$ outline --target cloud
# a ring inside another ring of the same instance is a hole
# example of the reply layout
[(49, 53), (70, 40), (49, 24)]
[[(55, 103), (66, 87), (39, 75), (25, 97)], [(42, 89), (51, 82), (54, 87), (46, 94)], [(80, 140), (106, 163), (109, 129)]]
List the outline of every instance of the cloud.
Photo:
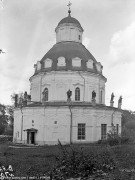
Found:
[(90, 43), (91, 39), (87, 37), (86, 36), (83, 40), (83, 42), (82, 42), (85, 47), (88, 48)]
[(120, 95), (124, 96), (123, 97), (123, 109), (129, 109), (134, 110), (135, 108), (134, 100), (135, 98), (135, 63), (134, 59), (135, 55), (135, 22), (133, 22), (123, 30), (117, 32), (112, 36), (108, 55), (107, 56), (107, 66), (106, 70), (108, 81), (106, 91), (110, 93), (106, 94), (106, 98), (107, 104), (109, 104), (111, 91), (112, 92), (114, 92), (115, 96), (115, 105), (117, 108), (117, 101)]
[(133, 62), (134, 61), (135, 53), (135, 22), (132, 22), (127, 28), (122, 31), (122, 30), (115, 33), (112, 38), (111, 41), (109, 53), (109, 58), (112, 62), (113, 66), (115, 63), (115, 65), (117, 64)]

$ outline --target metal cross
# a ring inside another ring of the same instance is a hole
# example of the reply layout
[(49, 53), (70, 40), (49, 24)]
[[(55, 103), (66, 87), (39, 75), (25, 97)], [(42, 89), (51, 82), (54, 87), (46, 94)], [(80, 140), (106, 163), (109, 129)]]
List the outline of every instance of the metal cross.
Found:
[(69, 7), (68, 14), (69, 12), (69, 16), (71, 12), (70, 7), (72, 4), (69, 0), (69, 2), (67, 6)]
[(70, 6), (73, 4), (69, 1), (68, 5), (67, 5), (69, 8), (70, 10)]

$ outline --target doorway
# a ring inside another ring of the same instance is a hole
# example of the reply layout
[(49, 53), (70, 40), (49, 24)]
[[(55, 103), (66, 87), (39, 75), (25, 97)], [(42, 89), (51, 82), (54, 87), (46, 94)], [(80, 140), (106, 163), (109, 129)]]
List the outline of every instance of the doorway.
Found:
[(35, 132), (31, 132), (31, 144), (35, 144)]
[(35, 132), (29, 132), (28, 130), (27, 135), (27, 144), (35, 144)]
[(27, 144), (29, 144), (30, 136), (29, 138), (30, 134), (28, 130), (27, 135)]
[(24, 130), (27, 132), (27, 139), (26, 140), (27, 144), (35, 144), (36, 142), (36, 134), (38, 130), (34, 128), (32, 128)]

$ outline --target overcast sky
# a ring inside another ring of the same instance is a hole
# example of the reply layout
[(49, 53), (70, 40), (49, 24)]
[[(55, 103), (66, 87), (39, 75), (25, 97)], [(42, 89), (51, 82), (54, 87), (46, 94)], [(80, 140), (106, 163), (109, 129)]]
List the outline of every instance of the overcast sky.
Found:
[[(55, 29), (60, 20), (68, 15), (68, 6), (67, 8), (68, 0), (3, 0), (0, 9), (0, 49), (3, 49), (6, 53), (0, 54), (0, 103), (7, 104), (11, 104), (11, 95), (14, 92), (18, 93), (22, 91), (26, 91), (30, 92), (30, 87), (29, 78), (34, 74), (34, 64), (43, 57), (48, 50), (55, 44)], [(84, 30), (83, 37), (83, 43), (86, 47), (103, 66), (103, 75), (107, 78), (106, 89), (106, 105), (109, 105), (111, 93), (114, 92), (115, 98), (114, 98), (116, 108), (119, 96), (122, 95), (123, 99), (122, 108), (135, 111), (135, 0), (72, 0), (71, 15), (80, 22)]]

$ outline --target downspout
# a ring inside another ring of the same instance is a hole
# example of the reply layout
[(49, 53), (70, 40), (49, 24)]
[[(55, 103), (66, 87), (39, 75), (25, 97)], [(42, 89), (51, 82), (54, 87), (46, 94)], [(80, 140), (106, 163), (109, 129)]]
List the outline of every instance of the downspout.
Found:
[(70, 144), (72, 144), (72, 116), (71, 105), (69, 105), (70, 115)]
[(115, 126), (114, 125), (113, 120), (113, 116), (116, 111), (115, 109), (112, 114), (111, 121), (111, 127)]
[(40, 81), (40, 102), (42, 102), (42, 80), (44, 76), (44, 72), (43, 74)]
[(44, 126), (45, 122), (44, 124), (45, 120), (45, 110), (46, 108), (44, 104), (44, 112), (43, 125), (43, 136), (44, 146), (45, 144), (45, 124)]
[(79, 75), (83, 78), (84, 82), (84, 89), (83, 98), (83, 102), (85, 98), (85, 79), (80, 72), (81, 71), (78, 71)]
[(21, 125), (21, 142), (22, 140), (23, 128), (23, 116), (22, 105), (20, 108), (22, 116)]

